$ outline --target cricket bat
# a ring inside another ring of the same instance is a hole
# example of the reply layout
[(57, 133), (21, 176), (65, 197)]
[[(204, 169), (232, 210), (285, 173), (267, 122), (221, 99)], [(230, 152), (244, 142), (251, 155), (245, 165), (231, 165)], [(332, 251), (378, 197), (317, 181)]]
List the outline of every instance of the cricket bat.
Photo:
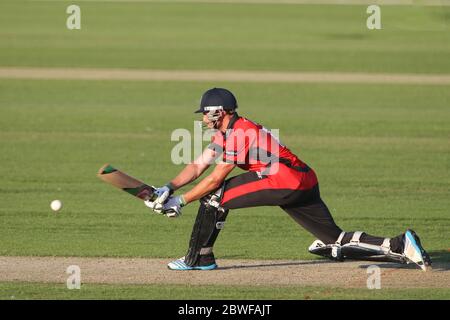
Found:
[(132, 195), (143, 200), (150, 200), (152, 201), (156, 199), (155, 188), (154, 188), (135, 178), (130, 176), (123, 172), (113, 167), (109, 164), (106, 164), (100, 168), (97, 175), (100, 179)]

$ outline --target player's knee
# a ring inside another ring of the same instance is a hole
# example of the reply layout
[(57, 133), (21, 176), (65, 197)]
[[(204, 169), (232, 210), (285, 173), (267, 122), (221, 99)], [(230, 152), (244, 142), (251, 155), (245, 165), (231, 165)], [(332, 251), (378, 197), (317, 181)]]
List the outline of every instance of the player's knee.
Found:
[(226, 209), (221, 206), (221, 202), (224, 190), (224, 183), (221, 187), (214, 191), (208, 194), (200, 199), (200, 205), (202, 205), (208, 208), (210, 207), (214, 208), (218, 210), (224, 211)]

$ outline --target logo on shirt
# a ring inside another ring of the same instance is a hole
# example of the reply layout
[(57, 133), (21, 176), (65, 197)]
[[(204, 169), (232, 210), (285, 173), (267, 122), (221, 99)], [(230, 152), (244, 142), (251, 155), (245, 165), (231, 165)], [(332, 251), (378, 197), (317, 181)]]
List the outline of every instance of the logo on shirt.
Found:
[(229, 156), (236, 156), (237, 155), (237, 151), (226, 151), (225, 154)]

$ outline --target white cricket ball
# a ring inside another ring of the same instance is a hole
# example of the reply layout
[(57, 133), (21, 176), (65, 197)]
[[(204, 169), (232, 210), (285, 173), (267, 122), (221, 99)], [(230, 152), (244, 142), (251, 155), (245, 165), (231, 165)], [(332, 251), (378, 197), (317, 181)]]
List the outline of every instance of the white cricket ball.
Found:
[(62, 202), (59, 200), (55, 200), (51, 202), (50, 206), (53, 211), (59, 211), (62, 207)]

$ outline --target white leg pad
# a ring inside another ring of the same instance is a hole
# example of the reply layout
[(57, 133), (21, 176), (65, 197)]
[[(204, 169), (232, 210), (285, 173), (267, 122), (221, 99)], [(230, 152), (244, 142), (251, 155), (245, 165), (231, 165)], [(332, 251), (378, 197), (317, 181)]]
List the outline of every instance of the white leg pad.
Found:
[(335, 244), (325, 245), (321, 240), (316, 240), (309, 248), (309, 252), (315, 254), (327, 257), (332, 259), (341, 261), (345, 259), (357, 259), (364, 260), (368, 259), (372, 260), (396, 262), (405, 263), (406, 261), (404, 255), (395, 253), (390, 250), (390, 239), (386, 237), (381, 246), (360, 242), (360, 238), (363, 232), (359, 231), (355, 231), (349, 243), (341, 245), (342, 240), (346, 233), (342, 231)]

